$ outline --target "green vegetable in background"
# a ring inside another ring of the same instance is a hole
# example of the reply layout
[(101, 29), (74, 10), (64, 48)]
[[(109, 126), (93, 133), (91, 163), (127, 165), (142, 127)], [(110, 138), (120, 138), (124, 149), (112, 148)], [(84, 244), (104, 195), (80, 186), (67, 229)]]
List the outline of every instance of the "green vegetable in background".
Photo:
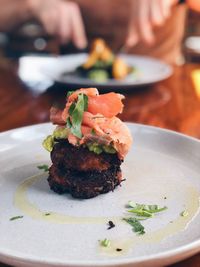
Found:
[(107, 71), (106, 70), (98, 69), (93, 69), (95, 70), (90, 70), (88, 73), (88, 78), (96, 82), (104, 82), (108, 80), (109, 79), (109, 75)]

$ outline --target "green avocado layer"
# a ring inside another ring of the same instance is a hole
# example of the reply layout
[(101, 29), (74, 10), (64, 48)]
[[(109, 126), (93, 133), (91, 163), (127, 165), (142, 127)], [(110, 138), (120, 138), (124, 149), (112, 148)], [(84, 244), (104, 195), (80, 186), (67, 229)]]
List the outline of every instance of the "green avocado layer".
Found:
[[(49, 152), (51, 152), (53, 149), (54, 144), (55, 146), (56, 140), (57, 139), (65, 139), (68, 137), (69, 131), (67, 128), (59, 128), (55, 129), (52, 135), (48, 135), (45, 139), (42, 144), (45, 149)], [(97, 154), (101, 154), (103, 152), (107, 153), (112, 154), (116, 153), (116, 151), (110, 144), (109, 146), (103, 145), (99, 145), (98, 143), (94, 142), (92, 143), (90, 143), (86, 144), (86, 146), (89, 150), (89, 151), (93, 152)]]

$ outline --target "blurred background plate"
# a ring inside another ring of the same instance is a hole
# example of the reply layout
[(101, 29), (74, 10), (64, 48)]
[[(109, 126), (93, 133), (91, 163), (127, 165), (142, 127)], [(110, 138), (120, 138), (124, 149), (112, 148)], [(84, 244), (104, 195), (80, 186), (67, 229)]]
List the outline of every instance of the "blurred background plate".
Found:
[(131, 66), (137, 70), (132, 74), (128, 75), (126, 79), (120, 81), (118, 80), (109, 79), (107, 82), (98, 83), (88, 79), (77, 76), (77, 74), (73, 73), (76, 69), (79, 66), (85, 62), (88, 55), (87, 53), (82, 53), (80, 54), (74, 54), (63, 56), (54, 57), (50, 56), (25, 56), (20, 58), (19, 63), (19, 77), (25, 82), (30, 84), (30, 81), (33, 85), (33, 82), (37, 83), (37, 88), (39, 83), (47, 83), (56, 82), (63, 85), (68, 85), (68, 86), (77, 88), (80, 87), (97, 87), (100, 89), (130, 89), (135, 88), (139, 86), (144, 86), (152, 84), (163, 80), (167, 78), (171, 75), (173, 71), (171, 66), (163, 62), (153, 58), (142, 56), (136, 56), (121, 54), (120, 57)]

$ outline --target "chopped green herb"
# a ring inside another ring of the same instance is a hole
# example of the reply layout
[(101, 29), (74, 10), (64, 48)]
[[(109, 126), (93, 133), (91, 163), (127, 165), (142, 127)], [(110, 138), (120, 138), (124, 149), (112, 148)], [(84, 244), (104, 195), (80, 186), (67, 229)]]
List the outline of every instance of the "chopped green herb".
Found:
[(154, 216), (153, 213), (151, 213), (143, 209), (130, 209), (132, 210), (128, 210), (128, 212), (136, 214), (137, 216), (148, 217), (153, 217)]
[(68, 113), (69, 111), (69, 115), (71, 115), (71, 117), (76, 106), (76, 104), (74, 103), (72, 103), (69, 108)]
[(167, 207), (165, 206), (161, 208), (157, 205), (148, 205), (147, 208), (148, 206), (148, 211), (152, 213), (157, 213), (163, 211), (167, 209)]
[(68, 117), (66, 121), (66, 125), (68, 129), (69, 127), (69, 130), (72, 126), (72, 124), (69, 117)]
[(141, 234), (145, 234), (144, 227), (137, 218), (133, 217), (128, 217), (130, 218), (123, 218), (124, 222), (125, 221), (132, 226), (132, 230), (137, 233), (143, 235)]
[(19, 219), (21, 219), (25, 216), (15, 216), (13, 217), (12, 217), (8, 220), (13, 221)]
[(48, 165), (44, 164), (45, 165), (40, 165), (36, 167), (40, 170), (44, 170), (44, 172), (48, 172), (49, 168)]
[(70, 128), (72, 134), (79, 138), (82, 138), (81, 125), (84, 111), (86, 111), (88, 106), (88, 98), (87, 96), (83, 94), (79, 94), (78, 97), (78, 99), (76, 103), (72, 103), (69, 109), (69, 112), (70, 118), (67, 119), (66, 123), (68, 128)]
[(123, 218), (123, 220), (130, 224), (133, 228), (133, 231), (138, 233), (139, 234), (144, 234), (145, 232), (144, 227), (140, 222), (141, 220), (145, 220), (153, 217), (155, 212), (156, 213), (157, 213), (167, 209), (167, 207), (163, 207), (161, 208), (157, 205), (149, 205), (136, 203), (132, 201), (129, 201), (127, 207), (129, 209), (128, 212), (135, 214), (136, 217), (133, 217)]
[(88, 107), (88, 96), (84, 94), (83, 93), (84, 105), (84, 111), (87, 111)]
[(189, 214), (186, 210), (184, 211), (182, 211), (180, 215), (183, 217), (187, 217)]
[(47, 216), (51, 215), (51, 213), (46, 213), (43, 215)]
[(109, 247), (111, 243), (110, 240), (109, 241), (106, 237), (104, 240), (100, 241), (101, 246), (105, 247)]
[(68, 97), (74, 93), (74, 91), (68, 91), (67, 96)]
[(148, 217), (153, 217), (155, 212), (156, 213), (163, 211), (167, 209), (167, 207), (163, 207), (161, 208), (157, 205), (149, 205), (134, 203), (133, 201), (129, 201), (127, 207), (133, 209), (128, 210), (128, 212), (136, 214), (137, 216)]

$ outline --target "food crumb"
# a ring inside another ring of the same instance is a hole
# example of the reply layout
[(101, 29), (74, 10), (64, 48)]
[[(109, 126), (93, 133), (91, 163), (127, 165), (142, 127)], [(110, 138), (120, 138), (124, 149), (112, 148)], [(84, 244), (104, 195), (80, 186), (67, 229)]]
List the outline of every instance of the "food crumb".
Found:
[(13, 217), (12, 217), (8, 220), (13, 221), (19, 219), (21, 219), (25, 216), (15, 216)]
[(108, 222), (109, 227), (106, 229), (109, 230), (115, 227), (115, 224), (111, 221)]
[(116, 248), (117, 253), (118, 252), (121, 252), (123, 250), (120, 248)]
[(109, 247), (111, 243), (110, 240), (109, 241), (106, 237), (104, 240), (100, 241), (100, 245), (104, 247)]

